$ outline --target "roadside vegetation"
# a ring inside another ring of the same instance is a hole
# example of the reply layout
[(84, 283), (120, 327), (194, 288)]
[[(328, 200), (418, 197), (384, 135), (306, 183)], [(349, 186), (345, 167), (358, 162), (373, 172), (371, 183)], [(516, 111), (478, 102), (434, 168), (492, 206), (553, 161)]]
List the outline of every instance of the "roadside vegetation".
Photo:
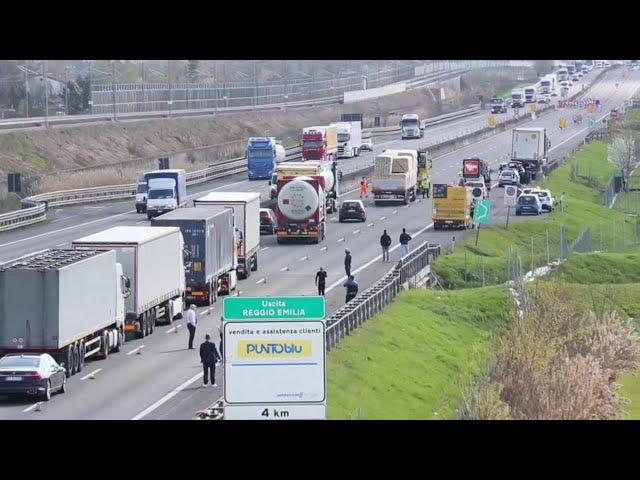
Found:
[(494, 343), (509, 321), (511, 306), (507, 289), (502, 286), (459, 291), (415, 290), (401, 292), (391, 306), (368, 321), (341, 342), (328, 356), (329, 419), (455, 419), (465, 390), (480, 372), (485, 359)]
[[(570, 160), (549, 174), (544, 180), (535, 183), (549, 189), (557, 200), (565, 191), (565, 212), (557, 208), (554, 212), (542, 214), (546, 217), (538, 221), (513, 222), (506, 228), (504, 223), (482, 227), (477, 248), (475, 244), (475, 235), (468, 235), (457, 244), (456, 253), (439, 257), (432, 267), (442, 285), (448, 288), (462, 288), (503, 283), (511, 278), (509, 262), (510, 248), (517, 252), (526, 271), (532, 264), (536, 267), (547, 263), (547, 258), (552, 261), (560, 256), (561, 228), (565, 242), (569, 243), (577, 239), (587, 226), (591, 228), (591, 241), (594, 249), (611, 250), (637, 250), (638, 234), (635, 219), (603, 206), (602, 190), (616, 169), (612, 164), (606, 161), (607, 145), (600, 141), (589, 143)], [(547, 234), (549, 241), (549, 257), (547, 257)]]

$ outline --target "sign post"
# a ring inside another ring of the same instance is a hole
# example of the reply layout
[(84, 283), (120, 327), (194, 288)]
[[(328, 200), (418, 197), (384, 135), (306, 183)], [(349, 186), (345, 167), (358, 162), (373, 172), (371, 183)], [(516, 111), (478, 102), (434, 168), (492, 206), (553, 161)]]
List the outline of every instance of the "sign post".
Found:
[(224, 356), (224, 420), (301, 420), (326, 419), (326, 359), (325, 336), (325, 298), (320, 296), (300, 297), (229, 297), (224, 299), (223, 308)]
[(510, 214), (510, 208), (516, 205), (517, 199), (517, 187), (512, 185), (507, 185), (509, 186), (505, 186), (504, 193), (504, 203), (507, 207), (506, 229), (508, 229), (509, 220)]
[(488, 224), (490, 216), (492, 201), (490, 200), (481, 200), (477, 201), (474, 209), (474, 222), (477, 229), (476, 233), (475, 246), (478, 244), (480, 228), (481, 224)]

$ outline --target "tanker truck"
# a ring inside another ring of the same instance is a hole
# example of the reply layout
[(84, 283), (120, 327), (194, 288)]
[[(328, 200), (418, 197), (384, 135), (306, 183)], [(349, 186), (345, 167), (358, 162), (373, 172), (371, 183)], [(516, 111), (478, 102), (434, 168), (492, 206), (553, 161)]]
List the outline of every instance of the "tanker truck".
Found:
[(272, 180), (271, 193), (271, 198), (278, 198), (279, 191), (278, 186), (280, 180), (289, 179), (301, 176), (314, 176), (318, 175), (323, 177), (323, 187), (325, 194), (325, 198), (327, 213), (335, 212), (337, 208), (336, 203), (338, 195), (338, 180), (339, 176), (336, 170), (336, 166), (335, 162), (307, 161), (303, 162), (289, 162), (281, 164), (277, 166), (275, 178)]
[(327, 211), (325, 188), (325, 176), (319, 174), (310, 176), (290, 176), (277, 180), (277, 217), (278, 225), (276, 232), (278, 245), (294, 240), (302, 240), (313, 243), (318, 243), (324, 239), (325, 234)]

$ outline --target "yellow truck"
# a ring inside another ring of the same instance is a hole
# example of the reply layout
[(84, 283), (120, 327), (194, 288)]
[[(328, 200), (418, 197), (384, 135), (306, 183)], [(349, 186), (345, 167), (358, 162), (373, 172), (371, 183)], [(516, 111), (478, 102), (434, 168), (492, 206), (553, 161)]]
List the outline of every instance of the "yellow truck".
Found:
[(434, 230), (440, 230), (444, 228), (458, 228), (467, 229), (472, 226), (473, 208), (473, 204), (474, 198), (471, 189), (463, 186), (456, 186), (444, 184), (433, 184), (433, 208), (432, 217)]

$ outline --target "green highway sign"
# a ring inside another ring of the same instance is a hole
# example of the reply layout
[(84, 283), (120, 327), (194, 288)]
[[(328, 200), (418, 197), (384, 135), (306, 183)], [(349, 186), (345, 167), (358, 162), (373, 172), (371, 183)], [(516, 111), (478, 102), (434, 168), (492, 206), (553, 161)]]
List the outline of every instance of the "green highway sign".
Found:
[(474, 211), (474, 220), (476, 225), (481, 224), (488, 224), (491, 210), (492, 200), (481, 200), (476, 203)]
[(296, 320), (323, 320), (325, 316), (325, 298), (321, 296), (293, 296), (289, 297), (226, 297), (223, 301), (223, 321), (273, 321)]

